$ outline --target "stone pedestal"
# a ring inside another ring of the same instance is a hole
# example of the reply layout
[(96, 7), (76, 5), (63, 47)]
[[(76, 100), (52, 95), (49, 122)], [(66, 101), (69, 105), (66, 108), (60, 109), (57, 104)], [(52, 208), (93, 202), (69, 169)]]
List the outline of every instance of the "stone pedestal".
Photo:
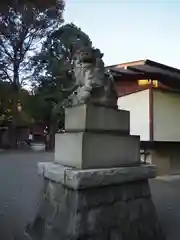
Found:
[(77, 107), (66, 110), (66, 132), (56, 136), (56, 143), (54, 163), (39, 163), (38, 168), (39, 174), (44, 177), (44, 190), (36, 218), (33, 224), (28, 227), (28, 233), (32, 239), (41, 240), (131, 240), (165, 240), (164, 236), (157, 218), (155, 209), (151, 197), (148, 181), (148, 179), (156, 176), (156, 169), (154, 165), (140, 165), (140, 141), (139, 137), (129, 135), (129, 113), (125, 111), (121, 111), (100, 107), (82, 105)]
[(80, 105), (76, 107), (68, 108), (65, 111), (65, 129), (69, 131), (85, 131), (83, 130), (90, 131), (111, 131), (120, 132), (125, 134), (129, 134), (130, 130), (130, 114), (129, 112), (124, 110), (118, 111), (116, 109), (108, 108), (100, 106), (94, 106), (90, 104), (88, 105)]
[(66, 109), (65, 120), (65, 124), (66, 132), (56, 134), (55, 145), (55, 162), (62, 165), (84, 169), (95, 168), (114, 167), (138, 165), (140, 160), (140, 140), (139, 136), (129, 136), (129, 130), (130, 120), (128, 111), (119, 111), (115, 109), (90, 105), (82, 105)]
[(140, 142), (139, 137), (135, 136), (123, 135), (118, 135), (111, 133), (106, 132), (102, 133), (90, 132), (68, 132), (66, 133), (60, 133), (56, 135), (55, 148), (55, 162), (62, 165), (69, 166), (77, 168), (86, 169), (92, 168), (113, 167), (111, 166), (117, 167), (126, 165), (138, 165), (140, 157)]

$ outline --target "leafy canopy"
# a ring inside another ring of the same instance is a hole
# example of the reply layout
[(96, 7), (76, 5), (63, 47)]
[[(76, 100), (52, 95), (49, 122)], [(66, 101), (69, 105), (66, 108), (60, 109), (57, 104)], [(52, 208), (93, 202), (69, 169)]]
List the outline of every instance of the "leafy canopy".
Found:
[(63, 21), (62, 18), (62, 14), (64, 7), (64, 2), (61, 0), (54, 1), (53, 5), (41, 6), (40, 1), (10, 1), (8, 0), (9, 5), (2, 2), (0, 4), (0, 8), (3, 9), (0, 13), (0, 75), (1, 79), (7, 80), (15, 86), (18, 87), (27, 81), (27, 73), (29, 70), (29, 64), (31, 60), (33, 54), (38, 51), (41, 46), (42, 41), (46, 39), (51, 33), (53, 31), (58, 28)]
[(33, 65), (32, 68), (34, 68), (33, 79), (36, 84), (35, 93), (38, 103), (38, 98), (43, 109), (47, 109), (43, 112), (46, 113), (46, 117), (52, 115), (56, 118), (58, 114), (58, 120), (63, 121), (63, 113), (62, 102), (69, 94), (74, 84), (74, 78), (71, 72), (72, 66), (72, 58), (74, 53), (79, 47), (86, 46), (91, 46), (92, 44), (90, 37), (79, 28), (75, 25), (71, 23), (72, 24), (66, 24), (62, 26), (51, 34), (44, 43), (41, 52), (34, 57)]
[(66, 24), (60, 27), (59, 29), (54, 31), (47, 39), (47, 41), (43, 45), (41, 52), (35, 56), (34, 61), (34, 66), (36, 67), (34, 73), (34, 77), (38, 82), (39, 77), (47, 76), (53, 78), (57, 78), (71, 69), (72, 58), (74, 53), (79, 47), (86, 46), (91, 46), (92, 44), (90, 39), (88, 35), (86, 34), (79, 28), (75, 25), (71, 23), (72, 24)]

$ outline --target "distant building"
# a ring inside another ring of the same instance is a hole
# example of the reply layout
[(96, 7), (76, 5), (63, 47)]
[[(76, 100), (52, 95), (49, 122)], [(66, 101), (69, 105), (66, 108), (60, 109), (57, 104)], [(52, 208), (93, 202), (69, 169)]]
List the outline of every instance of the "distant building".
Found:
[(107, 67), (112, 70), (115, 79), (118, 98), (118, 108), (128, 110), (130, 111), (130, 130), (132, 135), (140, 135), (141, 141), (141, 148), (142, 158), (144, 158), (150, 162), (156, 164), (159, 174), (180, 173), (180, 70), (149, 60), (144, 60), (140, 61), (130, 62)]

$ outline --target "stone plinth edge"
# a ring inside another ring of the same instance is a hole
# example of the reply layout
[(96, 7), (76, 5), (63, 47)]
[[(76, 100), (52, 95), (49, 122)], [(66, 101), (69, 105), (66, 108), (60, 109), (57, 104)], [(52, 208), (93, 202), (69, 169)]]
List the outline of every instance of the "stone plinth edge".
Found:
[(98, 187), (113, 185), (129, 182), (137, 181), (145, 179), (156, 178), (156, 165), (144, 165), (129, 167), (110, 168), (104, 169), (92, 169), (84, 170), (76, 169), (68, 167), (65, 167), (61, 165), (53, 163), (49, 163), (39, 162), (38, 165), (38, 173), (42, 176), (48, 179), (64, 185), (69, 188), (76, 190)]

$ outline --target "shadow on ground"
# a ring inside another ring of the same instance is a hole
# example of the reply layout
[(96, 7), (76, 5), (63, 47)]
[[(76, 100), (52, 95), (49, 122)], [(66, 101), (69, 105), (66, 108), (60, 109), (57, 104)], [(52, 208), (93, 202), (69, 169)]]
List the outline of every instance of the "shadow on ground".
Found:
[(180, 176), (166, 176), (168, 177), (163, 177), (151, 180), (150, 181), (151, 192), (152, 194), (153, 199), (159, 218), (159, 219), (164, 230), (165, 235), (166, 233), (167, 240), (179, 240), (180, 238)]

